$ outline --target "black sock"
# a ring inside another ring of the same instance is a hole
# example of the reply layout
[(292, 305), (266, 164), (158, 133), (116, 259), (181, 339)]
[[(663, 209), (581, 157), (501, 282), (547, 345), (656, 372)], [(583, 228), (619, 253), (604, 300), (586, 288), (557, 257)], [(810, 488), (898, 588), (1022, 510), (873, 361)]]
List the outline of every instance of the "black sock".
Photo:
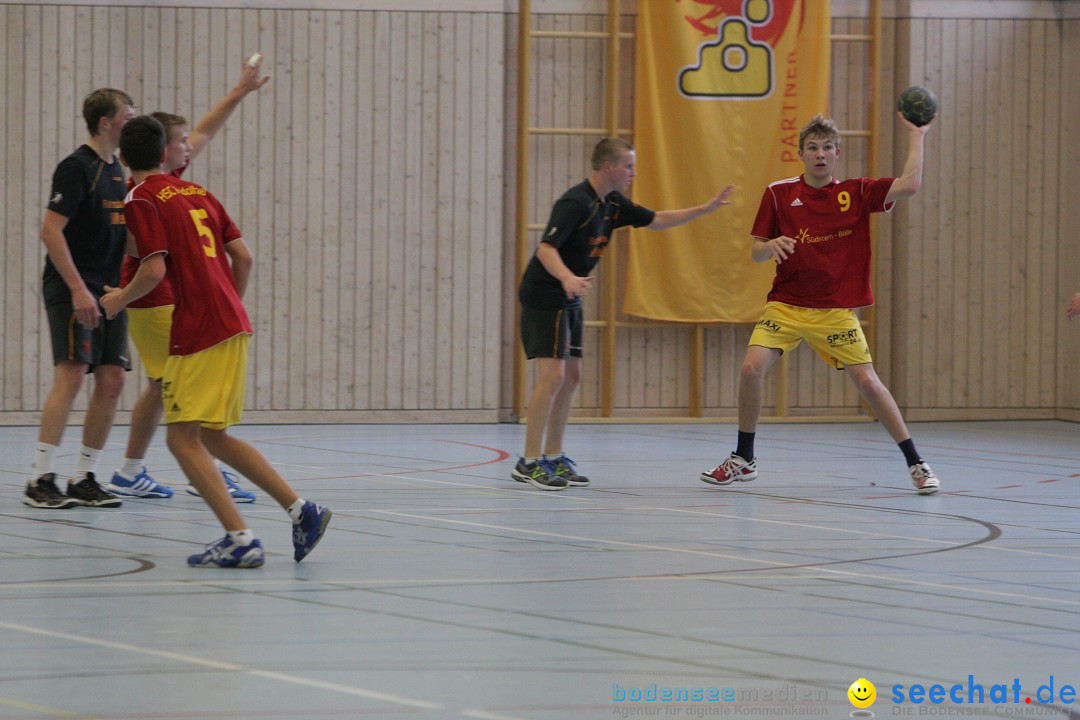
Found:
[(913, 440), (910, 438), (897, 444), (903, 453), (908, 465), (911, 466), (919, 463), (923, 461), (922, 459), (916, 450)]
[(734, 453), (748, 462), (754, 460), (754, 446), (755, 432), (744, 432), (740, 430), (738, 433), (737, 447)]

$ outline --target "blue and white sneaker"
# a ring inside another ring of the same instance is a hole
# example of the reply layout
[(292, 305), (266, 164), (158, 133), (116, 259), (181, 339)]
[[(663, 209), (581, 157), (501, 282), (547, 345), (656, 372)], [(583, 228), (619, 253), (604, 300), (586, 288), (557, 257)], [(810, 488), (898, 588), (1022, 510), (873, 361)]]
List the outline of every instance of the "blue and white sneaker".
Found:
[(216, 543), (207, 546), (207, 550), (202, 553), (189, 556), (188, 565), (193, 567), (256, 568), (262, 566), (265, 562), (263, 546), (258, 539), (254, 539), (250, 545), (239, 545), (227, 535)]
[[(236, 482), (237, 478), (235, 474), (222, 469), (221, 473), (230, 495), (235, 503), (254, 503), (256, 498), (256, 493), (240, 488)], [(187, 493), (194, 496), (200, 496), (198, 491), (193, 485), (189, 485), (185, 488)]]
[(310, 501), (305, 501), (301, 511), (301, 518), (293, 523), (294, 561), (299, 562), (307, 556), (321, 539), (331, 518), (332, 513), (329, 508), (317, 505)]
[(131, 479), (125, 477), (116, 471), (105, 489), (112, 494), (128, 497), (149, 498), (171, 498), (175, 491), (170, 487), (156, 482), (147, 471), (146, 467), (142, 466), (140, 471)]

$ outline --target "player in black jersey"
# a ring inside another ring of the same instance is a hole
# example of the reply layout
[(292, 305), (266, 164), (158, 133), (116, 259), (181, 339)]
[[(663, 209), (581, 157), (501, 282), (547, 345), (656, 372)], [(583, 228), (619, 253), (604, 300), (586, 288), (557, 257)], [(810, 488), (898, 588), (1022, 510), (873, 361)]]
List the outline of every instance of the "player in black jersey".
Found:
[(586, 180), (569, 189), (554, 205), (543, 237), (522, 278), (519, 290), (522, 341), (528, 358), (537, 360), (536, 384), (530, 398), (527, 415), (525, 452), (511, 473), (513, 478), (541, 489), (555, 490), (591, 484), (587, 478), (576, 473), (574, 463), (563, 452), (563, 438), (574, 395), (581, 379), (583, 322), (581, 299), (591, 287), (590, 271), (596, 266), (615, 229), (628, 225), (663, 230), (681, 225), (729, 204), (727, 199), (735, 189), (728, 185), (706, 204), (682, 209), (656, 212), (636, 204), (623, 195), (635, 175), (636, 154), (631, 143), (619, 138), (605, 138), (596, 145), (592, 158), (593, 171)]
[[(98, 305), (105, 285), (117, 286), (127, 237), (122, 205), (126, 191), (123, 172), (116, 153), (121, 129), (135, 114), (132, 97), (120, 90), (102, 87), (84, 98), (83, 113), (90, 135), (88, 141), (60, 163), (54, 173), (41, 233), (47, 252), (42, 287), (53, 346), (54, 382), (43, 408), (33, 472), (22, 500), (26, 505), (39, 508), (66, 508), (78, 505), (97, 507), (118, 507), (122, 501), (101, 489), (94, 476), (97, 461), (111, 429), (125, 373), (131, 367), (127, 347), (126, 314), (106, 321)], [(66, 494), (57, 489), (54, 461), (73, 403), (87, 373), (93, 373), (95, 382), (83, 427), (82, 447)]]

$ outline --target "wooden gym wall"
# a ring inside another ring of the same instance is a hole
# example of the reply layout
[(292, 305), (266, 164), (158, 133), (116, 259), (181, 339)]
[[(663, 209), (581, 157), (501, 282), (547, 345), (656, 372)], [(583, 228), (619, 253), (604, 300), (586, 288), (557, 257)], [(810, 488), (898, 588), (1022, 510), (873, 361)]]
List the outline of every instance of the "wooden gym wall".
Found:
[[(489, 421), (507, 417), (513, 326), (512, 204), (516, 3), (499, 0), (388, 0), (227, 3), (211, 0), (194, 9), (145, 2), (68, 4), (0, 3), (5, 158), (0, 208), (4, 264), (0, 277), (4, 347), (0, 355), (0, 423), (35, 423), (52, 378), (39, 283), (43, 251), (38, 234), (52, 168), (85, 138), (78, 103), (93, 86), (114, 85), (131, 91), (142, 110), (172, 109), (195, 121), (233, 84), (244, 52), (266, 51), (271, 85), (246, 100), (189, 175), (221, 196), (254, 248), (258, 267), (247, 299), (255, 326), (246, 415), (251, 422)], [(1066, 133), (1066, 120), (1080, 113), (1076, 68), (1080, 66), (1080, 12), (1076, 0), (1009, 3), (1010, 17), (993, 16), (1002, 3), (948, 2), (951, 18), (925, 11), (942, 3), (888, 2), (884, 28), (883, 104), (909, 83), (924, 83), (937, 90), (944, 109), (930, 136), (922, 193), (879, 222), (877, 365), (911, 419), (1080, 417), (1076, 362), (1080, 329), (1063, 322), (1064, 303), (1080, 286), (1077, 243), (1069, 233), (1070, 188), (1080, 187), (1080, 145)], [(686, 414), (688, 332), (676, 326), (621, 330), (615, 411), (622, 416), (680, 416)], [(537, 40), (533, 105), (542, 125), (601, 125), (602, 41)], [(532, 151), (531, 212), (542, 223), (555, 197), (585, 175), (590, 141), (555, 137), (539, 140)], [(792, 354), (791, 414), (855, 415), (858, 401), (846, 380), (805, 350)], [(704, 409), (709, 416), (734, 417), (736, 380), (749, 326), (707, 330)], [(833, 46), (832, 113), (845, 128), (864, 123), (866, 49), (847, 43)], [(595, 0), (534, 2), (537, 28), (602, 29), (605, 7)], [(881, 174), (900, 171), (904, 149), (888, 111), (881, 132)], [(833, 0), (835, 32), (862, 32), (866, 25), (862, 0)], [(633, 50), (623, 47), (624, 126), (631, 124)], [(845, 140), (843, 172), (863, 174), (864, 141)], [(575, 414), (596, 415), (600, 393), (587, 381)], [(129, 376), (121, 407), (129, 410), (143, 384), (138, 369)], [(723, 134), (703, 139), (703, 152), (722, 163)], [(598, 341), (590, 332), (588, 374), (596, 377)]]
[(1080, 145), (1075, 136), (1076, 120), (1080, 115), (1080, 40), (1080, 3), (1073, 3), (1062, 29), (1063, 71), (1059, 157), (1058, 211), (1059, 215), (1059, 233), (1050, 252), (1055, 254), (1058, 268), (1057, 291), (1054, 298), (1053, 317), (1059, 329), (1056, 358), (1058, 365), (1058, 390), (1056, 394), (1060, 417), (1080, 422), (1080, 325), (1063, 321), (1063, 307), (1073, 294), (1080, 292), (1080, 245), (1075, 232), (1077, 200), (1076, 191), (1080, 186)]

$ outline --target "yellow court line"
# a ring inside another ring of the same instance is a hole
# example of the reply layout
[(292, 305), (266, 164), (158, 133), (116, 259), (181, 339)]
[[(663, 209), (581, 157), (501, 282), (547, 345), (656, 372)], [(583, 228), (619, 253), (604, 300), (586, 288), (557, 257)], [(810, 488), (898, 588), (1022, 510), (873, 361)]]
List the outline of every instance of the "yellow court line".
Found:
[(8, 698), (0, 696), (0, 705), (4, 705), (56, 718), (82, 718), (82, 720), (105, 720), (102, 718), (88, 716), (84, 717), (79, 714), (69, 712), (55, 708), (19, 701), (12, 698)]

